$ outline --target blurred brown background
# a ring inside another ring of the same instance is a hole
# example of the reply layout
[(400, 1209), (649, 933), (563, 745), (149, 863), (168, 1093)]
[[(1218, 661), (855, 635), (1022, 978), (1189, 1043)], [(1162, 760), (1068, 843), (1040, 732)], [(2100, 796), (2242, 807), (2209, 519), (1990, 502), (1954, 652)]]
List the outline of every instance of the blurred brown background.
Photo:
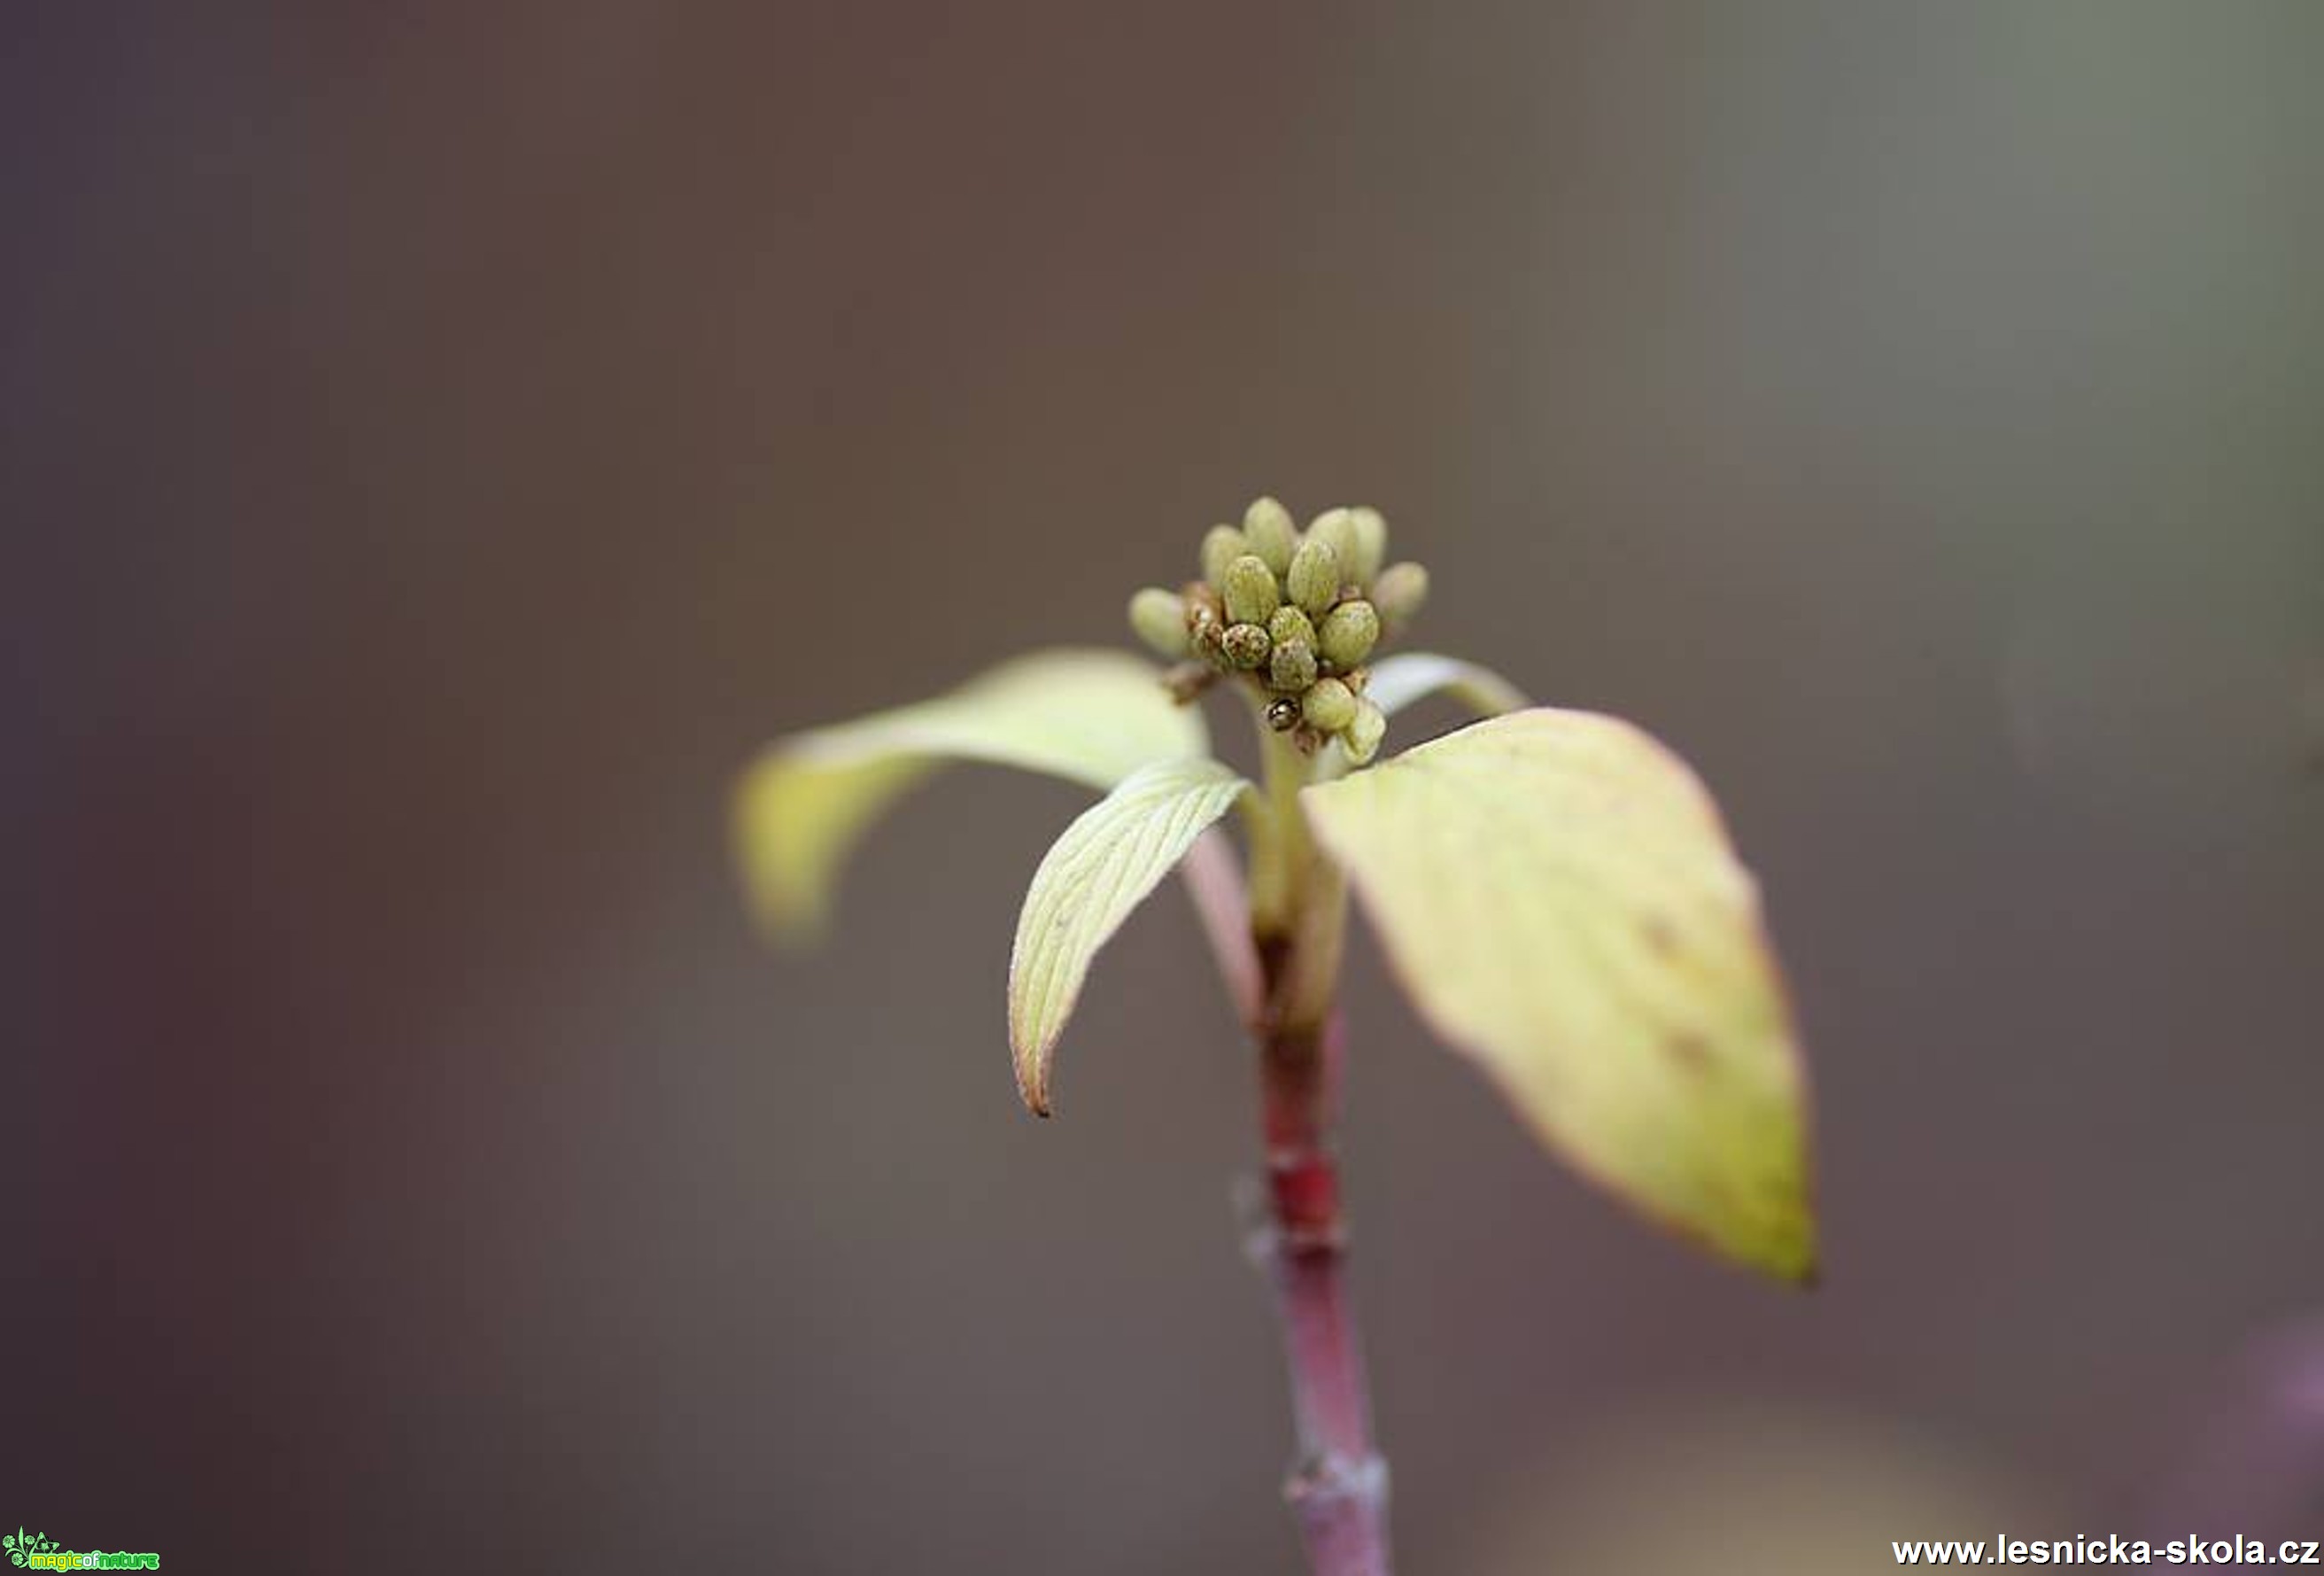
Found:
[(0, 1515), (76, 1546), (158, 1549), (172, 1569), (631, 1571), (679, 1558), (789, 1572), (1290, 1571), (1296, 1553), (1273, 1488), (1290, 1447), (1272, 1331), (1225, 1201), (1251, 1150), (1248, 1071), (1180, 895), (1167, 890), (1106, 955), (1063, 1055), (1060, 1121), (1026, 1119), (1007, 1075), (1001, 985), (1022, 883), (1080, 799), (1063, 785), (964, 770), (908, 803), (858, 861), (823, 954), (774, 957), (746, 929), (723, 845), (730, 775), (767, 737), (923, 693), (1030, 644), (1118, 640), (1127, 591), (1186, 570), (1197, 533), (1256, 494), (1379, 504), (1437, 575), (1425, 642), (1489, 661), (1542, 696), (1630, 714), (1687, 752), (1722, 793), (1791, 960), (1819, 1090), (1829, 1284), (1800, 1300), (1695, 1261), (1571, 1181), (1388, 991), (1368, 941), (1352, 960), (1357, 1276), (1411, 1571), (1889, 1569), (1886, 1538), (2109, 1530), (2251, 1338), (2324, 1304), (2324, 9), (2310, 4), (698, 7), (563, 3), (423, 8), (14, 5), (0, 37), (0, 820), (9, 844), (0, 1094)]

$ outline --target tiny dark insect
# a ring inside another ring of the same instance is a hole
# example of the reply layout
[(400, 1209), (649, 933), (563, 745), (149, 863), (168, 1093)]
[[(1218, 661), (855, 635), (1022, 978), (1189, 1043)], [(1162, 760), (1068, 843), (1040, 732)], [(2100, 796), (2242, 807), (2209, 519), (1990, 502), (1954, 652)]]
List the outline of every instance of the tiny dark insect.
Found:
[(1268, 726), (1276, 732), (1287, 732), (1297, 724), (1301, 717), (1301, 708), (1296, 700), (1286, 697), (1274, 700), (1266, 708), (1265, 716)]

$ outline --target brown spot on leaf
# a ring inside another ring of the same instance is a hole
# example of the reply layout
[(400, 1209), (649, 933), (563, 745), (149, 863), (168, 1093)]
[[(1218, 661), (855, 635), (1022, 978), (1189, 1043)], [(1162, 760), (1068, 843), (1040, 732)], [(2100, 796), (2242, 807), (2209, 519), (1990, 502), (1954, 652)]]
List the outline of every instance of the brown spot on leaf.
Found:
[(1679, 948), (1679, 938), (1677, 931), (1668, 919), (1658, 913), (1650, 913), (1645, 919), (1641, 927), (1644, 939), (1650, 950), (1662, 959), (1667, 960), (1674, 956)]
[(1680, 1031), (1671, 1035), (1666, 1043), (1669, 1052), (1682, 1071), (1692, 1077), (1702, 1077), (1709, 1072), (1711, 1063), (1711, 1047), (1703, 1036), (1692, 1031)]

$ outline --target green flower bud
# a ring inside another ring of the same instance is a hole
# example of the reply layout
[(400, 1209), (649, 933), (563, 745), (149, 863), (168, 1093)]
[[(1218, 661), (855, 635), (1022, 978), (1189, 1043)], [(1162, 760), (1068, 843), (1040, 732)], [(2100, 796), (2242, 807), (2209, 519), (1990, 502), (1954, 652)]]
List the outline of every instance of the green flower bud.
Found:
[(1280, 593), (1275, 575), (1259, 557), (1245, 552), (1226, 565), (1223, 580), (1219, 583), (1229, 623), (1265, 625), (1280, 604)]
[(1312, 616), (1321, 617), (1337, 600), (1341, 574), (1339, 556), (1328, 542), (1311, 534), (1300, 546), (1291, 561), (1286, 578), (1290, 599)]
[(1356, 765), (1366, 765), (1375, 756), (1383, 740), (1387, 727), (1387, 716), (1376, 703), (1366, 700), (1354, 702), (1354, 714), (1345, 728), (1344, 744), (1350, 761)]
[(1250, 505), (1245, 515), (1242, 527), (1250, 552), (1261, 559), (1274, 574), (1280, 576), (1286, 572), (1298, 542), (1298, 529), (1286, 508), (1273, 496), (1262, 496)]
[(1278, 691), (1295, 694), (1304, 691), (1315, 681), (1317, 675), (1316, 659), (1313, 648), (1304, 642), (1292, 641), (1275, 644), (1270, 656), (1269, 681), (1271, 687)]
[(1358, 506), (1348, 511), (1351, 522), (1353, 545), (1351, 577), (1358, 584), (1369, 585), (1380, 571), (1384, 561), (1388, 537), (1388, 526), (1384, 517), (1377, 509)]
[(1269, 703), (1264, 713), (1265, 720), (1271, 730), (1277, 732), (1288, 732), (1299, 723), (1302, 714), (1300, 702), (1288, 698), (1280, 698)]
[(1295, 642), (1305, 644), (1313, 651), (1316, 645), (1316, 633), (1314, 626), (1305, 612), (1296, 606), (1286, 605), (1278, 608), (1269, 620), (1268, 626), (1271, 639), (1277, 646)]
[(1369, 654), (1380, 635), (1380, 620), (1371, 602), (1354, 598), (1333, 608), (1318, 625), (1318, 650), (1342, 671), (1358, 665)]
[(1190, 649), (1186, 604), (1178, 594), (1161, 589), (1148, 588), (1135, 593), (1129, 605), (1129, 621), (1138, 636), (1161, 657), (1173, 660), (1185, 656)]
[(1222, 648), (1229, 663), (1237, 669), (1256, 670), (1267, 663), (1270, 654), (1271, 644), (1264, 628), (1254, 623), (1240, 622), (1227, 626), (1222, 637)]
[(1333, 549), (1342, 577), (1346, 579), (1356, 579), (1354, 571), (1360, 554), (1353, 510), (1342, 507), (1328, 510), (1315, 517), (1308, 528), (1308, 540), (1323, 542)]
[(1346, 684), (1338, 679), (1320, 679), (1305, 693), (1302, 700), (1302, 713), (1306, 724), (1325, 735), (1336, 733), (1347, 727), (1359, 714), (1359, 701)]
[(1416, 616), (1426, 598), (1429, 581), (1427, 570), (1418, 563), (1407, 561), (1388, 566), (1379, 577), (1372, 589), (1371, 598), (1387, 628), (1394, 632)]
[(1249, 552), (1250, 547), (1242, 533), (1231, 524), (1218, 524), (1211, 528), (1204, 537), (1200, 552), (1200, 560), (1204, 579), (1213, 586), (1223, 589), (1223, 579), (1228, 566), (1237, 558)]

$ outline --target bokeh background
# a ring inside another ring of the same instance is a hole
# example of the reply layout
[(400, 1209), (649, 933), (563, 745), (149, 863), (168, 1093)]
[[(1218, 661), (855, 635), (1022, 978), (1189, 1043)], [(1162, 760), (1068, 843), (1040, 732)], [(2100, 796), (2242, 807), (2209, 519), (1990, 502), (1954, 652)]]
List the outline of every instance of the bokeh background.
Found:
[[(1252, 1156), (1250, 1071), (1180, 895), (1166, 889), (1109, 950), (1063, 1053), (1059, 1121), (1026, 1119), (1008, 1078), (1001, 986), (1022, 883), (1080, 799), (1065, 786), (964, 769), (909, 801), (855, 864), (828, 947), (786, 960), (752, 935), (725, 857), (728, 783), (770, 736), (930, 691), (1031, 644), (1118, 641), (1127, 591), (1186, 571), (1197, 533), (1256, 495), (1379, 505), (1437, 577), (1424, 634), (1558, 700), (1629, 714), (1677, 745), (1721, 793), (1792, 967), (1818, 1086), (1829, 1280), (1805, 1299), (1748, 1283), (1638, 1228), (1543, 1155), (1388, 987), (1368, 941), (1351, 962), (1355, 1269), (1410, 1571), (1877, 1571), (1892, 1537), (2123, 1531), (2178, 1481), (2257, 1342), (2324, 1304), (2324, 8), (2307, 4), (684, 6), (567, 1), (404, 8), (15, 5), (0, 25), (0, 818), (8, 855), (0, 968), (0, 1516), (76, 1546), (157, 1549), (173, 1569), (629, 1571), (687, 1560), (794, 1572), (1292, 1571), (1286, 1407), (1265, 1299), (1235, 1248), (1227, 1189)], [(2313, 1487), (2265, 1513), (2324, 1534)]]

